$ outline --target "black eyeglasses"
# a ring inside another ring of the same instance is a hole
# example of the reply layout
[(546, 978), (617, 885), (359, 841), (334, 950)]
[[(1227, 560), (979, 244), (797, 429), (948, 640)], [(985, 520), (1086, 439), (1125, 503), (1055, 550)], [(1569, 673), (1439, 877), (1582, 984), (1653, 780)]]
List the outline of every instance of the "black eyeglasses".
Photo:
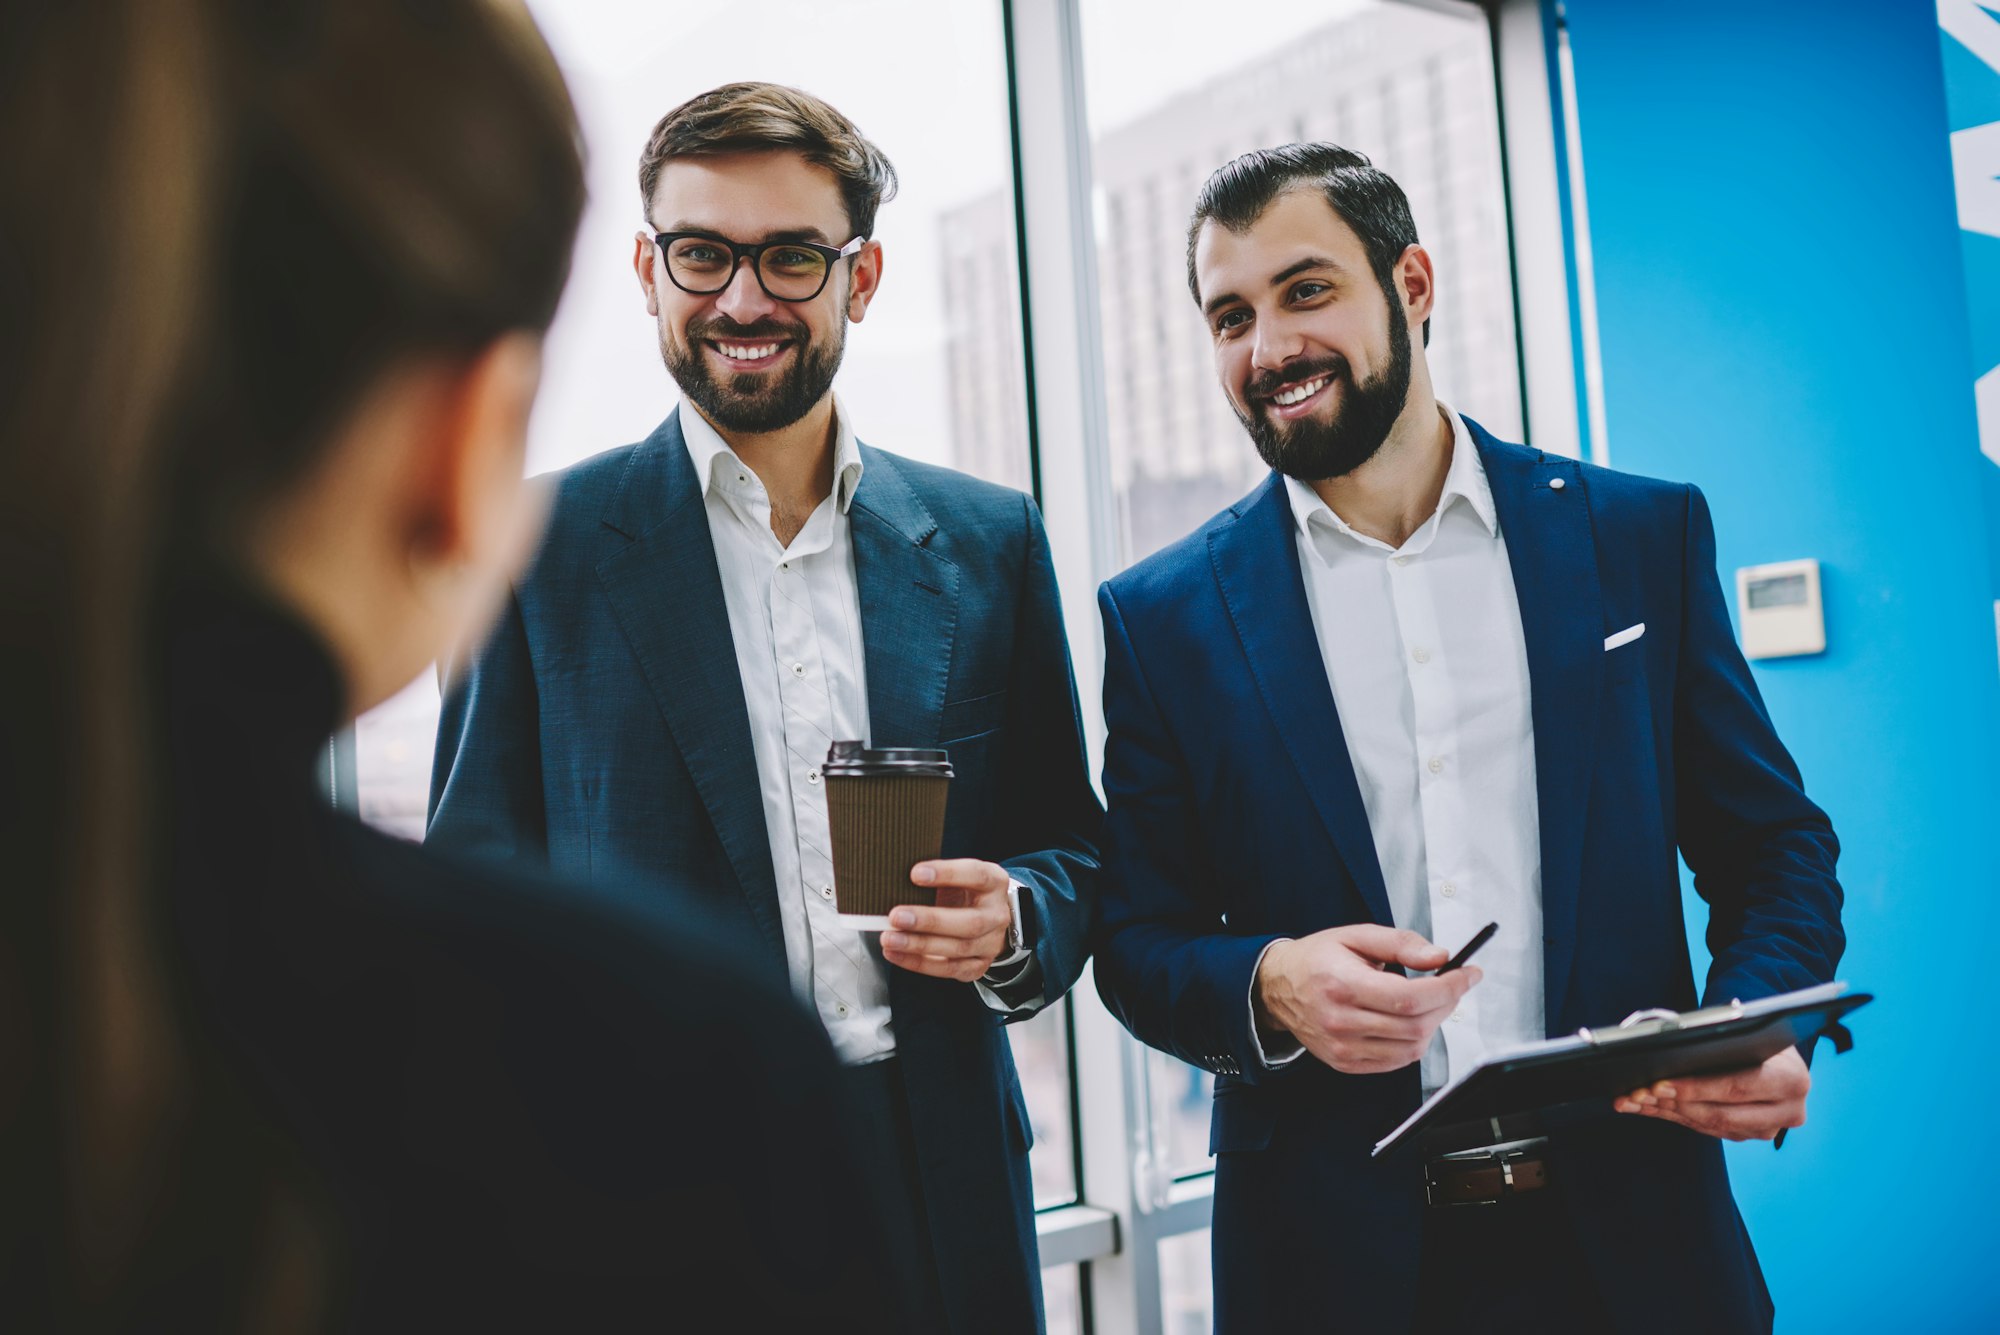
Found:
[(740, 244), (705, 233), (663, 232), (653, 237), (665, 259), (667, 275), (676, 287), (692, 295), (711, 295), (726, 290), (742, 261), (748, 258), (764, 292), (774, 299), (793, 303), (809, 301), (819, 295), (829, 279), (834, 262), (858, 252), (867, 239), (858, 235), (840, 248), (801, 240), (780, 240), (751, 245)]

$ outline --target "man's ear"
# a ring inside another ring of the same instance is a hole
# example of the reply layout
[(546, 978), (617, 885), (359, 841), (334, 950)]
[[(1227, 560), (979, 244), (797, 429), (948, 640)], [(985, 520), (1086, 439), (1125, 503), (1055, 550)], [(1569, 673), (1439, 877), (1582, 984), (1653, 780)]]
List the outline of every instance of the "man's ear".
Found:
[(846, 314), (850, 322), (860, 322), (879, 289), (883, 270), (883, 248), (880, 242), (870, 239), (850, 261), (850, 274)]
[(633, 268), (643, 290), (648, 314), (658, 318), (660, 307), (657, 284), (660, 278), (656, 267), (658, 252), (653, 237), (642, 231), (635, 233), (635, 248), (633, 258)]
[(1396, 265), (1395, 273), (1398, 289), (1403, 296), (1407, 317), (1412, 328), (1420, 327), (1432, 315), (1435, 303), (1435, 277), (1432, 258), (1421, 245), (1413, 244), (1406, 248)]
[(418, 447), (424, 462), (416, 469), (411, 562), (444, 567), (485, 566), (513, 561), (519, 545), (526, 431), (540, 377), (542, 344), (539, 335), (517, 332), (502, 336), (467, 361), (439, 365), (429, 448)]

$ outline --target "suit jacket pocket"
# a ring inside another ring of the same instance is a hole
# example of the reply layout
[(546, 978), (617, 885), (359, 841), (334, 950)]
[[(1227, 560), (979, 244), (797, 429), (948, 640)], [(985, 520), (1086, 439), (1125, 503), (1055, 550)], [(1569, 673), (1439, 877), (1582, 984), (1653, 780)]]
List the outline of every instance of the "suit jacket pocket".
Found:
[(944, 705), (940, 715), (938, 736), (944, 740), (940, 743), (948, 747), (953, 740), (964, 740), (996, 730), (1004, 721), (1008, 694), (1004, 690)]
[(1262, 1151), (1270, 1143), (1279, 1111), (1277, 1103), (1267, 1091), (1248, 1085), (1220, 1087), (1213, 1101), (1210, 1143), (1210, 1155)]

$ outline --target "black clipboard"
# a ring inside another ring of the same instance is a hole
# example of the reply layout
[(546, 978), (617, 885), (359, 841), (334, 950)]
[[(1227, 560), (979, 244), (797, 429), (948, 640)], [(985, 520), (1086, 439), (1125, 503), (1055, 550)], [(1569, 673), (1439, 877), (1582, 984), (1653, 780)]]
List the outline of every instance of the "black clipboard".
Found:
[(1682, 1014), (1666, 1010), (1637, 1012), (1615, 1028), (1594, 1030), (1501, 1051), (1437, 1091), (1413, 1115), (1373, 1147), (1373, 1158), (1420, 1138), (1431, 1151), (1490, 1144), (1534, 1135), (1573, 1112), (1608, 1110), (1610, 1099), (1663, 1079), (1724, 1073), (1757, 1065), (1789, 1046), (1802, 1046), (1825, 1034), (1844, 1053), (1853, 1043), (1841, 1022), (1845, 1016), (1873, 999), (1871, 994), (1849, 992), (1846, 983), (1836, 982), (1747, 1003), (1737, 1001)]

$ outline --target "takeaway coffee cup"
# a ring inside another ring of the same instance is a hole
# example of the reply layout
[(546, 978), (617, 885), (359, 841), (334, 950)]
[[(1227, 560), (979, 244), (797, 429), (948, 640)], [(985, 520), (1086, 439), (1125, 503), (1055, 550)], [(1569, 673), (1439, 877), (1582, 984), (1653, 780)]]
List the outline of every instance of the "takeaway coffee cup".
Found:
[(835, 886), (835, 905), (845, 924), (859, 930), (886, 930), (889, 912), (898, 905), (935, 903), (935, 893), (912, 884), (909, 873), (916, 864), (940, 856), (947, 795), (953, 773), (945, 750), (869, 749), (860, 741), (834, 741), (822, 770), (828, 807)]

